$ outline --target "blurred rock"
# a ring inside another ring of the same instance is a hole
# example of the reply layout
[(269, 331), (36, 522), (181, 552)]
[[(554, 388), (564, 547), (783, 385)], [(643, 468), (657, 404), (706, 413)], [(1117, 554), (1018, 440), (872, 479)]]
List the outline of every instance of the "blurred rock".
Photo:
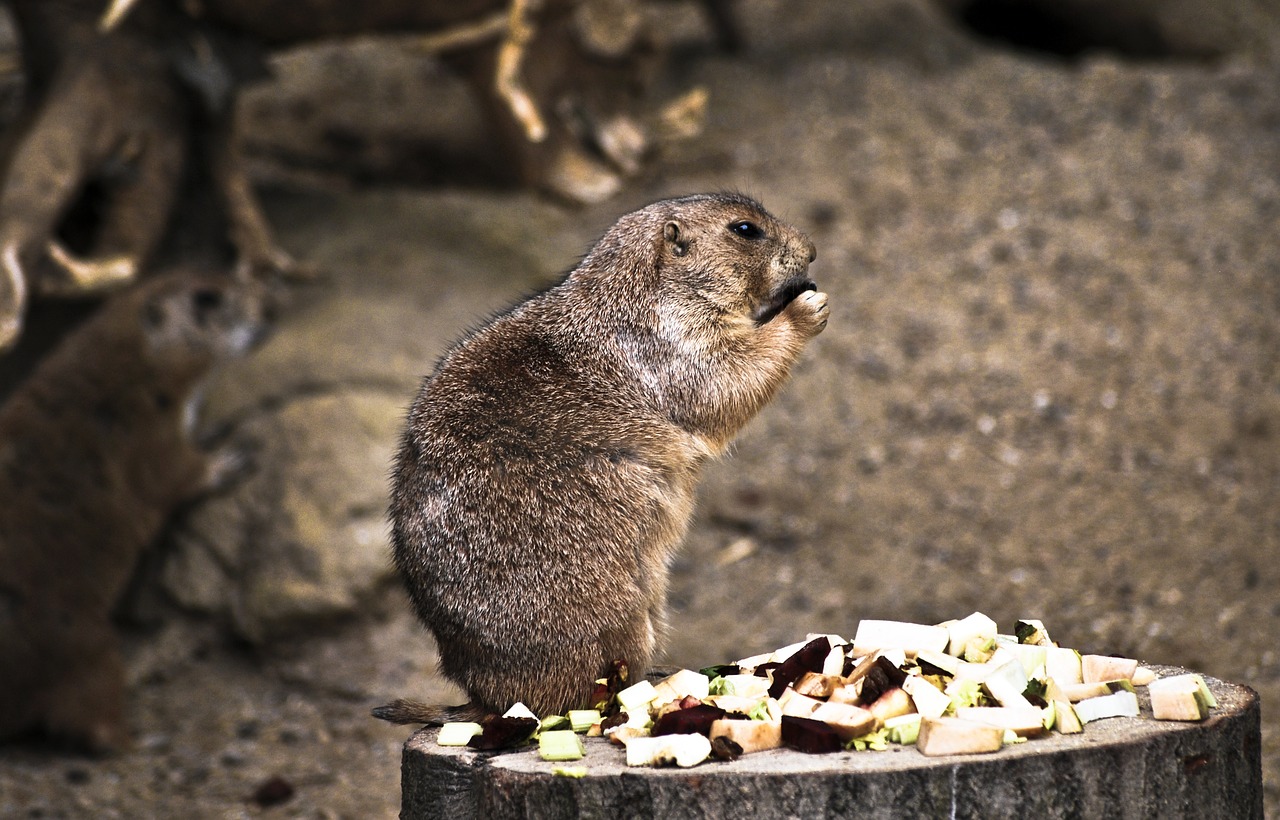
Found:
[(226, 617), (241, 637), (259, 643), (350, 614), (391, 574), (385, 532), (385, 475), (401, 422), (402, 398), (382, 392), (350, 387), (337, 387), (326, 393), (283, 397), (283, 403), (239, 426), (236, 435), (257, 443), (255, 474), (228, 494), (199, 505), (175, 536), (175, 548), (163, 570), (163, 588), (181, 605), (191, 610)]

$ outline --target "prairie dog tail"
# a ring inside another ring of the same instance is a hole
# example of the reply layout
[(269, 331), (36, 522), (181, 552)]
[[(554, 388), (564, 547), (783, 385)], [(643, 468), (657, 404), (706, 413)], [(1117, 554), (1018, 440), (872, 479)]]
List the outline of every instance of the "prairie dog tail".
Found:
[(375, 717), (395, 724), (411, 724), (415, 723), (436, 726), (449, 722), (478, 722), (490, 713), (482, 707), (471, 702), (460, 706), (446, 706), (430, 705), (407, 699), (398, 699), (388, 704), (373, 708), (370, 713)]

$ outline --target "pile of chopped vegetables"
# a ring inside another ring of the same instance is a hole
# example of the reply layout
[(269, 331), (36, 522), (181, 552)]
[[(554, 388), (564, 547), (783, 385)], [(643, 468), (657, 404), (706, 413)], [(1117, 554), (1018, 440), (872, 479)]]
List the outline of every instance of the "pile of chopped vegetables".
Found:
[[(484, 723), (447, 723), (439, 732), (437, 743), (491, 750), (536, 743), (543, 759), (559, 763), (581, 760), (585, 749), (579, 735), (606, 736), (626, 750), (626, 764), (694, 766), (710, 758), (730, 760), (742, 755), (786, 746), (807, 753), (886, 750), (893, 744), (915, 747), (926, 756), (992, 752), (1051, 732), (1078, 733), (1093, 720), (1142, 714), (1134, 686), (1148, 686), (1153, 719), (1199, 721), (1218, 705), (1201, 677), (1190, 672), (1160, 679), (1133, 659), (1085, 654), (1054, 644), (1040, 620), (1017, 621), (1012, 635), (998, 634), (996, 622), (979, 612), (965, 618), (934, 625), (878, 620), (862, 620), (851, 643), (835, 635), (811, 635), (803, 642), (701, 671), (682, 670), (657, 683), (627, 683), (625, 664), (597, 684), (597, 707), (540, 719), (521, 704)], [(587, 773), (582, 766), (561, 766), (555, 772), (572, 777)]]

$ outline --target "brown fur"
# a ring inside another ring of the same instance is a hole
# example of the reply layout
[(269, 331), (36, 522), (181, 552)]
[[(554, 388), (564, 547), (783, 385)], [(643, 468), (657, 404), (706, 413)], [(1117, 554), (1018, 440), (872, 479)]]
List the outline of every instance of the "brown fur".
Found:
[(190, 402), (216, 363), (244, 352), (262, 337), (269, 305), (260, 287), (234, 284), (224, 277), (165, 276), (112, 299), (50, 354), (0, 411), (0, 670), (0, 739), (40, 731), (92, 751), (110, 751), (127, 745), (123, 662), (110, 617), (143, 550), (154, 540), (173, 507), (224, 482), (243, 463), (239, 453), (202, 451), (191, 438)]
[[(758, 203), (738, 195), (701, 195), (662, 201), (622, 217), (560, 284), (523, 302), (466, 338), (442, 359), (410, 411), (394, 474), (391, 506), (394, 554), (418, 614), (438, 640), (443, 672), (469, 693), (468, 706), (442, 709), (402, 700), (374, 712), (396, 722), (437, 722), (504, 710), (519, 700), (541, 715), (586, 705), (594, 682), (612, 659), (625, 658), (638, 675), (651, 663), (663, 625), (669, 564), (686, 531), (701, 470), (778, 390), (806, 342), (826, 327), (826, 299), (807, 278), (815, 248), (807, 236), (769, 215)], [(759, 227), (759, 237), (743, 237), (732, 229), (743, 220)]]

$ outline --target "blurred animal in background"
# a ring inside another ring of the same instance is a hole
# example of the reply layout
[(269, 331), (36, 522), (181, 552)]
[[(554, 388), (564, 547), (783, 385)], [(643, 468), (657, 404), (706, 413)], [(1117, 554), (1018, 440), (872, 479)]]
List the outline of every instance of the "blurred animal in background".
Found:
[(159, 276), (109, 299), (80, 328), (68, 335), (0, 409), (0, 670), (0, 741), (30, 733), (45, 734), (92, 752), (114, 751), (129, 744), (125, 713), (125, 669), (111, 616), (139, 560), (177, 506), (225, 485), (247, 466), (246, 455), (235, 449), (204, 450), (194, 439), (195, 406), (202, 384), (219, 364), (244, 354), (264, 338), (275, 311), (275, 299), (259, 282), (183, 273)]
[[(31, 296), (98, 293), (132, 280), (153, 255), (171, 227), (184, 185), (194, 179), (207, 191), (222, 224), (217, 230), (243, 269), (296, 272), (295, 262), (277, 247), (245, 170), (235, 118), (236, 95), (249, 83), (267, 76), (270, 49), (334, 38), (411, 33), (420, 49), (437, 55), (469, 82), (514, 180), (574, 202), (595, 201), (613, 195), (659, 142), (697, 133), (706, 101), (699, 88), (648, 114), (638, 113), (662, 52), (661, 13), (633, 0), (369, 0), (8, 0), (22, 42), (22, 69), (26, 79), (24, 110), (8, 137), (0, 199), (0, 351), (11, 345), (22, 331), (24, 310)], [(702, 0), (722, 44), (736, 42), (728, 0)]]

